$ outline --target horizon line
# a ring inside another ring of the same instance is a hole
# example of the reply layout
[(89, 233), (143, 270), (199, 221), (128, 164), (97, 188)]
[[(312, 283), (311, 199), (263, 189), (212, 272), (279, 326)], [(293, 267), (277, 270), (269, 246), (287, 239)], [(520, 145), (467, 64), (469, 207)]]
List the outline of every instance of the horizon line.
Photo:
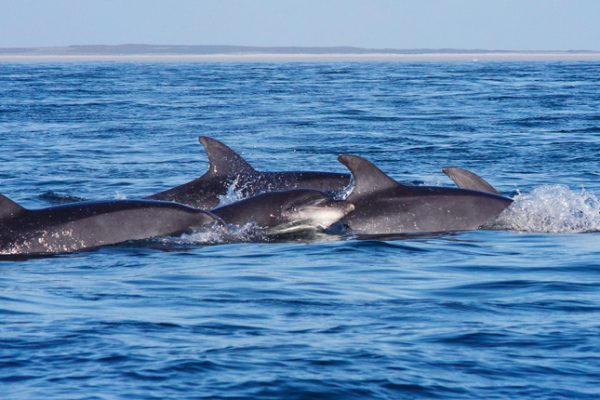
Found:
[(454, 48), (450, 47), (438, 48), (369, 48), (343, 45), (337, 46), (264, 46), (242, 45), (191, 45), (169, 44), (122, 43), (124, 44), (73, 44), (62, 46), (26, 46), (0, 47), (0, 55), (49, 55), (132, 55), (158, 55), (162, 54), (193, 55), (258, 54), (304, 54), (308, 55), (333, 54), (363, 55), (372, 54), (424, 55), (429, 54), (502, 54), (508, 53), (517, 54), (570, 54), (574, 53), (587, 54), (600, 53), (600, 50), (580, 49), (558, 50), (545, 50), (533, 49), (529, 50)]

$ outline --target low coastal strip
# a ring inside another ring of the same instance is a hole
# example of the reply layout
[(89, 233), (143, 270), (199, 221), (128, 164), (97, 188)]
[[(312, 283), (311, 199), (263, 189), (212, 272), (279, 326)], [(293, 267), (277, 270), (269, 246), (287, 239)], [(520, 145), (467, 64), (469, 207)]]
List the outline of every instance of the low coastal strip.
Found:
[(535, 51), (435, 49), (402, 50), (398, 49), (372, 49), (352, 47), (262, 47), (240, 46), (191, 46), (135, 45), (97, 45), (54, 47), (16, 48), (0, 48), (0, 62), (154, 62), (286, 62), (377, 61), (413, 62), (470, 61), (600, 61), (600, 52), (580, 50), (572, 51)]

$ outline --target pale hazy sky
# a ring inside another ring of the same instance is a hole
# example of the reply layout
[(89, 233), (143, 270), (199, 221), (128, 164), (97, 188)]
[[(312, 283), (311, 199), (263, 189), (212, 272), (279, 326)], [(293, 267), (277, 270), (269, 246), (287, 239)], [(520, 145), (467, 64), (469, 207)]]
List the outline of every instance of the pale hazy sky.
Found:
[(337, 46), (344, 45), (375, 48), (461, 48), (533, 50), (570, 50), (577, 49), (600, 50), (600, 0), (321, 0), (43, 0), (0, 0), (0, 47), (37, 46), (60, 46), (74, 44), (116, 44), (135, 43), (158, 44), (216, 44), (274, 46)]

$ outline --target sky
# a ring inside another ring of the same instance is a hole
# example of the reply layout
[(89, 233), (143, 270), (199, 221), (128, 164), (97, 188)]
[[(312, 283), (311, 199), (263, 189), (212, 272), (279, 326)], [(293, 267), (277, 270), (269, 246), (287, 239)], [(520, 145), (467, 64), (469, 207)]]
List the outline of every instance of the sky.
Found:
[(0, 0), (0, 47), (65, 46), (75, 44), (132, 44), (231, 45), (273, 46), (353, 46), (369, 48), (424, 49), (454, 48), (459, 49), (517, 50), (600, 50), (600, 0), (224, 0)]

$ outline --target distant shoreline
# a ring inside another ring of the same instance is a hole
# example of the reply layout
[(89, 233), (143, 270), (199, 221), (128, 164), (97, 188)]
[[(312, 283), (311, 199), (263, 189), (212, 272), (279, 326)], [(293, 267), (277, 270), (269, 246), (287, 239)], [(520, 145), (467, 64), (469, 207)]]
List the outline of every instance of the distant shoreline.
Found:
[(253, 62), (386, 62), (463, 62), (486, 61), (600, 61), (600, 52), (476, 52), (386, 53), (247, 53), (199, 54), (167, 54), (161, 53), (133, 54), (25, 54), (0, 52), (0, 63), (47, 63), (108, 62)]
[(600, 51), (577, 50), (565, 51), (551, 50), (541, 51), (535, 50), (527, 51), (471, 49), (423, 49), (363, 48), (346, 46), (328, 47), (310, 47), (288, 46), (272, 47), (221, 45), (163, 45), (141, 44), (122, 44), (120, 45), (74, 45), (59, 47), (38, 47), (0, 48), (0, 62), (220, 62), (372, 62), (424, 62), (431, 61), (435, 62), (506, 61), (600, 61)]

